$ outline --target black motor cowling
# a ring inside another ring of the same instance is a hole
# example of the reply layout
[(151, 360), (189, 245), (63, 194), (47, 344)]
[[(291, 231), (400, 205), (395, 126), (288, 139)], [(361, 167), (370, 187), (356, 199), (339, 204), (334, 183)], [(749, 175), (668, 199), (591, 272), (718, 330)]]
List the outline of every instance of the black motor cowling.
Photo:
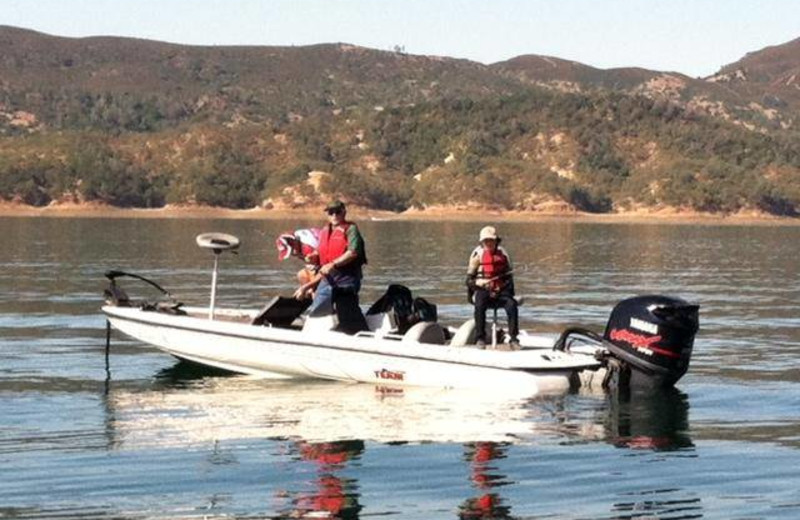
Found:
[(674, 385), (688, 369), (698, 324), (699, 306), (690, 304), (680, 298), (653, 295), (635, 297), (621, 301), (613, 309), (604, 334), (605, 345), (614, 357), (620, 361), (623, 381), (619, 381), (620, 386), (641, 387), (662, 387)]

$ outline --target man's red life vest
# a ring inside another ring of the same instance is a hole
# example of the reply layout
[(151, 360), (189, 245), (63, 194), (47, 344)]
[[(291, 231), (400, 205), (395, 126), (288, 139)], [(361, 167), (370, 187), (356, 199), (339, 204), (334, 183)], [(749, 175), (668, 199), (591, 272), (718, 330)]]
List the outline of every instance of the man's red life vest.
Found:
[[(500, 277), (500, 276), (509, 272), (509, 262), (508, 258), (500, 248), (497, 248), (493, 251), (486, 249), (483, 250), (480, 263), (479, 274), (480, 278), (491, 280), (488, 288), (494, 291), (498, 291), (504, 287), (508, 281), (508, 277)], [(493, 280), (490, 279), (498, 277)]]
[(348, 248), (348, 241), (347, 232), (351, 224), (348, 222), (343, 222), (335, 226), (327, 225), (321, 230), (319, 240), (319, 249), (318, 247), (320, 266), (334, 261), (346, 252)]

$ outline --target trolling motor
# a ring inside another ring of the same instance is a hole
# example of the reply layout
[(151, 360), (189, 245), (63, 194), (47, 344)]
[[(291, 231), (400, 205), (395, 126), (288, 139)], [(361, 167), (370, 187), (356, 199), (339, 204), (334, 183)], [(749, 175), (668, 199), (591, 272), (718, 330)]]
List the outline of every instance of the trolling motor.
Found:
[(620, 302), (613, 308), (603, 335), (581, 328), (571, 328), (564, 331), (554, 345), (554, 350), (568, 350), (571, 337), (582, 337), (601, 344), (603, 348), (598, 353), (608, 372), (603, 386), (631, 388), (671, 387), (684, 375), (688, 368), (693, 348), (694, 339), (699, 327), (699, 306), (690, 304), (679, 298), (656, 295), (647, 295), (630, 298)]
[[(175, 300), (169, 291), (165, 289), (155, 282), (139, 275), (118, 270), (109, 270), (103, 274), (109, 281), (109, 285), (104, 291), (105, 304), (120, 307), (138, 307), (146, 311), (166, 312), (172, 314), (185, 314), (181, 308), (183, 304)], [(124, 290), (117, 283), (117, 278), (127, 277), (139, 280), (159, 291), (168, 300), (152, 302), (132, 300)], [(110, 366), (109, 361), (111, 337), (111, 323), (107, 318), (106, 323), (105, 366), (107, 374), (107, 383), (110, 376)]]
[(155, 282), (139, 275), (118, 270), (109, 270), (103, 274), (109, 281), (109, 285), (104, 291), (105, 300), (107, 304), (120, 307), (141, 306), (148, 306), (147, 302), (136, 302), (132, 301), (126, 292), (116, 283), (117, 278), (128, 277), (139, 280), (153, 287), (166, 297), (172, 305), (181, 306), (174, 299), (170, 292), (165, 289)]
[(232, 235), (221, 233), (215, 233), (205, 233), (201, 234), (196, 237), (196, 242), (199, 247), (212, 250), (214, 254), (214, 264), (213, 268), (209, 312), (208, 320), (213, 320), (214, 316), (219, 257), (222, 252), (229, 251), (234, 254), (237, 254), (237, 250), (240, 244), (240, 240), (236, 237)]

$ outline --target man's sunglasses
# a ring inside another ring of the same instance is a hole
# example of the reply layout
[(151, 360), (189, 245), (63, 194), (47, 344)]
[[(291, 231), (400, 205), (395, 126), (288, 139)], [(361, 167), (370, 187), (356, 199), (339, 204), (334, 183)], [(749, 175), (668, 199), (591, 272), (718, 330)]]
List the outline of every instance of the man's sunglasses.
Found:
[(341, 214), (343, 210), (339, 209), (329, 209), (331, 210), (326, 210), (326, 212), (329, 216)]

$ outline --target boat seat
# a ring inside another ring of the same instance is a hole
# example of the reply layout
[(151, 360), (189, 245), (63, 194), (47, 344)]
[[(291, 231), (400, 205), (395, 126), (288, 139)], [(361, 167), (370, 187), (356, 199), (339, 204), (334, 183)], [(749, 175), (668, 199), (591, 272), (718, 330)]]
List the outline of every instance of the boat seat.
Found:
[[(386, 291), (367, 311), (367, 318), (368, 322), (376, 323), (379, 319), (374, 316), (383, 315), (388, 316), (392, 326), (392, 332), (396, 332), (403, 335), (418, 319), (412, 320), (414, 312), (414, 302), (411, 291), (407, 287), (396, 284), (390, 284)], [(384, 324), (379, 324), (381, 329), (384, 328)]]
[(450, 343), (450, 346), (459, 347), (475, 344), (476, 332), (476, 327), (475, 320), (472, 318), (463, 323), (457, 330)]
[(326, 315), (308, 316), (305, 320), (302, 329), (303, 333), (312, 334), (322, 333), (335, 330), (338, 325), (338, 320), (335, 314), (324, 314)]
[(401, 343), (418, 343), (442, 345), (446, 342), (446, 335), (442, 326), (434, 322), (418, 322), (409, 329), (403, 336)]
[(367, 314), (365, 317), (369, 330), (375, 333), (376, 336), (384, 336), (387, 334), (394, 334), (398, 333), (398, 326), (395, 321), (393, 313), (385, 313), (381, 313)]
[(252, 325), (281, 327), (286, 328), (290, 327), (295, 320), (310, 306), (312, 300), (298, 300), (294, 298), (288, 298), (280, 296), (276, 296), (267, 303), (251, 322)]

